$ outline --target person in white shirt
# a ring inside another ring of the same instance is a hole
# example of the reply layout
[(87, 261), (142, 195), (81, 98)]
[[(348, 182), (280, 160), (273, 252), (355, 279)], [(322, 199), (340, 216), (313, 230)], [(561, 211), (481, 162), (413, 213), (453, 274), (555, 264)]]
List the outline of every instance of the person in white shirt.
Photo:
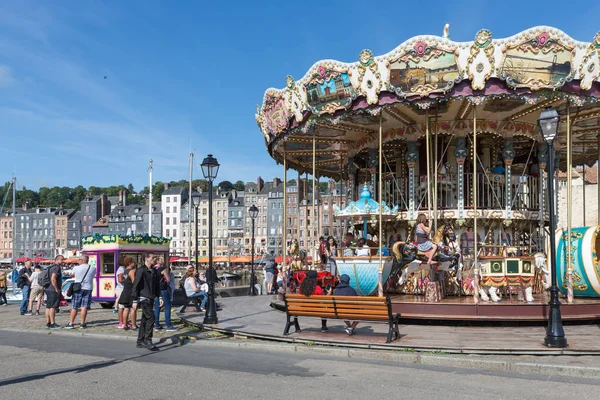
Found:
[(362, 237), (358, 242), (356, 253), (357, 256), (370, 256), (370, 250), (368, 246), (366, 246), (366, 240)]
[(115, 296), (116, 296), (115, 301), (113, 312), (118, 314), (119, 326), (125, 327), (125, 323), (123, 319), (124, 308), (119, 307), (119, 299), (124, 287), (123, 284), (125, 280), (125, 267), (123, 266), (123, 262), (125, 257), (126, 256), (122, 255), (119, 258), (119, 266), (116, 273), (116, 277)]
[(36, 265), (32, 274), (29, 278), (31, 285), (30, 295), (29, 302), (28, 311), (25, 315), (33, 315), (33, 303), (36, 299), (37, 301), (36, 311), (35, 314), (40, 316), (40, 308), (43, 302), (44, 292), (44, 288), (38, 283), (38, 279), (41, 272), (41, 267), (38, 265)]
[(87, 311), (91, 304), (92, 291), (94, 280), (96, 276), (96, 267), (88, 265), (89, 258), (86, 254), (82, 258), (83, 264), (74, 267), (71, 276), (75, 278), (74, 284), (78, 283), (81, 284), (81, 291), (72, 294), (72, 307), (70, 315), (70, 322), (64, 329), (73, 329), (73, 325), (79, 308), (81, 312), (81, 323), (80, 328), (84, 329), (87, 328), (86, 321)]

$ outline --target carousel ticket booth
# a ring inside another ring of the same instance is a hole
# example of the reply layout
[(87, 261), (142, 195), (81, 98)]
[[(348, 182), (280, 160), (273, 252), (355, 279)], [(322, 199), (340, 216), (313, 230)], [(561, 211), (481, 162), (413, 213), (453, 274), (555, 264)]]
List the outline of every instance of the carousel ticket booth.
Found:
[[(416, 318), (545, 319), (545, 313), (549, 227), (549, 194), (547, 169), (549, 157), (563, 170), (575, 165), (597, 163), (600, 145), (600, 32), (588, 42), (577, 41), (556, 28), (539, 26), (496, 40), (490, 31), (482, 28), (470, 42), (454, 42), (446, 31), (443, 36), (415, 36), (379, 57), (364, 49), (353, 64), (330, 60), (318, 61), (299, 79), (287, 76), (284, 89), (267, 89), (255, 116), (270, 156), (284, 167), (284, 186), (290, 169), (313, 177), (313, 207), (316, 202), (314, 185), (319, 179), (330, 178), (343, 183), (346, 190), (339, 194), (345, 204), (360, 201), (362, 186), (366, 186), (376, 202), (394, 211), (393, 219), (381, 207), (369, 214), (370, 225), (362, 229), (353, 217), (345, 219), (344, 230), (378, 237), (378, 257), (372, 257), (364, 281), (375, 281), (380, 290), (362, 291), (364, 295), (392, 295), (398, 311)], [(416, 220), (423, 213), (429, 229), (437, 236), (435, 262), (425, 264), (418, 254), (411, 260), (410, 244), (415, 240)], [(553, 154), (549, 154), (538, 127), (539, 114), (550, 107), (561, 117)], [(565, 319), (600, 313), (594, 300), (571, 298), (562, 313)], [(388, 275), (385, 271), (389, 259), (380, 254), (384, 245), (390, 246), (392, 236), (399, 246)], [(440, 282), (442, 293), (431, 301), (423, 301), (429, 281)], [(572, 295), (574, 264), (567, 263), (568, 291)], [(284, 207), (283, 230), (286, 243), (294, 239), (289, 234)], [(316, 225), (307, 241), (311, 247), (320, 234)]]
[(119, 266), (118, 261), (121, 256), (130, 256), (135, 260), (138, 267), (144, 265), (144, 253), (151, 253), (161, 257), (163, 263), (168, 264), (170, 239), (145, 235), (126, 236), (120, 235), (102, 235), (98, 234), (82, 238), (83, 248), (82, 252), (89, 256), (89, 265), (96, 267), (92, 296), (93, 301), (98, 302), (104, 307), (110, 308), (114, 305), (116, 284), (116, 272)]

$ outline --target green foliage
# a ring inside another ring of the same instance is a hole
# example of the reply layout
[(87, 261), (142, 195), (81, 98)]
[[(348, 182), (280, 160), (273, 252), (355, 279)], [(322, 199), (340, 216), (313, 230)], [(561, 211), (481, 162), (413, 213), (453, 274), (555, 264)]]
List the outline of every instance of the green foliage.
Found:
[(218, 185), (222, 190), (229, 191), (233, 189), (233, 184), (229, 181), (226, 180), (221, 182)]
[(245, 183), (243, 181), (239, 180), (233, 184), (233, 188), (238, 191), (244, 191), (245, 187)]
[(297, 181), (295, 179), (291, 179), (287, 181), (287, 185), (290, 186), (295, 186), (297, 185)]

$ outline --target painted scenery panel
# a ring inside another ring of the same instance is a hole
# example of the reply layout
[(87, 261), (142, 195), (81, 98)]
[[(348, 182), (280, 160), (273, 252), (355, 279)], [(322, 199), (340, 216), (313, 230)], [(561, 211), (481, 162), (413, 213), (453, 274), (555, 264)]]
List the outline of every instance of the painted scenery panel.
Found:
[(320, 80), (313, 81), (305, 85), (307, 94), (308, 103), (314, 112), (318, 114), (327, 113), (332, 113), (336, 110), (346, 108), (351, 103), (355, 93), (347, 73), (334, 73)]
[(527, 49), (516, 48), (512, 48), (507, 51), (500, 69), (501, 76), (506, 79), (508, 84), (512, 86), (525, 86), (534, 88), (549, 87), (551, 88), (563, 86), (571, 72), (571, 51), (561, 48), (560, 50), (547, 52), (539, 51), (535, 52)]
[(459, 72), (453, 52), (439, 51), (435, 54), (429, 57), (416, 58), (416, 59), (409, 55), (402, 57), (390, 64), (390, 81), (391, 85), (405, 93), (425, 94), (431, 92), (450, 89), (454, 84), (455, 79), (459, 77)]
[(268, 98), (263, 111), (268, 129), (272, 132), (276, 133), (280, 132), (287, 127), (289, 115), (285, 106), (283, 97), (272, 97)]

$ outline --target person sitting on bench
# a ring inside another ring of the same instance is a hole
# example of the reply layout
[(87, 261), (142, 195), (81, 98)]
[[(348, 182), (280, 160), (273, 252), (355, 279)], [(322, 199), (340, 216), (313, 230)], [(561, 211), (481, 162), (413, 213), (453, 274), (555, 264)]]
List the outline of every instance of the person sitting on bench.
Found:
[(357, 256), (369, 256), (371, 255), (370, 248), (366, 245), (366, 241), (364, 238), (360, 238), (358, 242), (356, 253)]
[[(358, 296), (356, 290), (349, 285), (350, 281), (350, 277), (346, 274), (342, 274), (339, 279), (339, 284), (335, 288), (333, 292), (334, 296)], [(353, 335), (354, 331), (359, 323), (359, 321), (350, 321), (346, 320), (343, 322), (347, 325), (346, 331), (349, 336)]]
[(200, 305), (201, 311), (206, 311), (206, 305), (208, 298), (207, 292), (201, 290), (200, 282), (194, 277), (195, 274), (193, 270), (191, 271), (187, 270), (186, 275), (184, 286), (185, 291), (188, 298), (201, 298), (201, 303)]

